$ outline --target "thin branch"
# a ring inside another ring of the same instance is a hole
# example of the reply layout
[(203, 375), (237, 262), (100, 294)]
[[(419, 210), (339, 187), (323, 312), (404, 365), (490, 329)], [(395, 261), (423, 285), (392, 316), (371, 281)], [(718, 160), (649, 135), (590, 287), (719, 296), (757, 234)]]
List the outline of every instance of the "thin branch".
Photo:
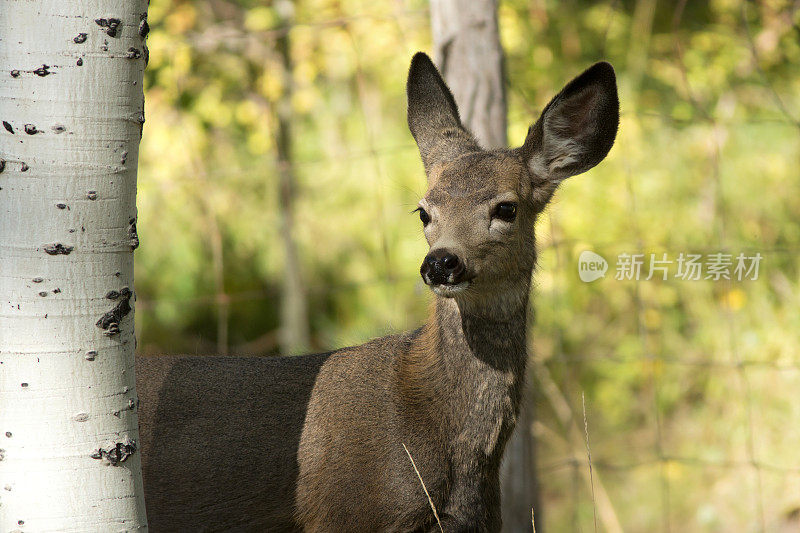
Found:
[(751, 28), (747, 16), (747, 2), (742, 2), (741, 12), (741, 16), (744, 26), (748, 44), (753, 60), (753, 64), (771, 93), (774, 101), (781, 112), (786, 118), (796, 126), (800, 127), (800, 121), (790, 113), (784, 101), (767, 77), (766, 73), (761, 66), (759, 56), (754, 42)]

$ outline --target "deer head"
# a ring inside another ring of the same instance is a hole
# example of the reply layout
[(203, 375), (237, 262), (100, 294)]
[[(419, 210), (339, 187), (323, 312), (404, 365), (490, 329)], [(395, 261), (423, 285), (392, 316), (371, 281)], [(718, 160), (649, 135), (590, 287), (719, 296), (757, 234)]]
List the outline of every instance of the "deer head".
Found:
[(419, 52), (412, 60), (407, 84), (408, 124), (419, 148), (429, 185), (417, 208), (430, 249), (421, 266), (422, 279), (438, 295), (465, 301), (480, 301), (497, 295), (527, 293), (535, 257), (533, 226), (538, 214), (543, 210), (558, 186), (565, 178), (585, 172), (600, 162), (613, 145), (619, 123), (619, 106), (614, 69), (606, 62), (596, 63), (565, 86), (544, 109), (539, 119), (530, 128), (522, 146), (515, 149), (483, 150), (461, 123), (453, 96), (428, 56)]

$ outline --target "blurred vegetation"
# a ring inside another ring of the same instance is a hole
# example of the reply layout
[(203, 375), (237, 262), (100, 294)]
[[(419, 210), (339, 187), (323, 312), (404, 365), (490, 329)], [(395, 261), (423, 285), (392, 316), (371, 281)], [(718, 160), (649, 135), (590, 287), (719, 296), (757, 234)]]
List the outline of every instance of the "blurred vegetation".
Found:
[[(797, 2), (726, 0), (703, 2), (640, 0), (585, 1), (511, 0), (500, 3), (500, 30), (507, 57), (510, 139), (517, 144), (555, 91), (594, 60), (608, 59), (619, 75), (622, 118), (618, 143), (601, 166), (566, 183), (536, 228), (541, 250), (533, 297), (532, 379), (536, 392), (538, 455), (546, 524), (551, 531), (591, 530), (594, 509), (632, 531), (787, 531), (800, 529), (800, 261), (800, 6)], [(312, 346), (320, 351), (421, 324), (430, 298), (418, 278), (418, 265), (427, 248), (415, 216), (409, 214), (425, 189), (422, 166), (405, 122), (404, 76), (413, 51), (430, 49), (430, 28), (425, 1), (298, 0), (289, 27), (270, 2), (239, 0), (161, 0), (150, 5), (150, 63), (146, 73), (146, 123), (141, 147), (138, 204), (142, 246), (136, 253), (139, 351), (149, 353), (212, 353), (223, 319), (231, 353), (276, 354), (283, 261), (278, 216), (275, 107), (285, 94), (275, 39), (287, 34), (291, 43), (296, 239), (306, 283)], [(721, 251), (763, 254), (758, 281), (615, 281), (612, 266), (618, 253), (711, 253)], [(587, 285), (577, 277), (577, 255), (588, 248), (608, 258), (612, 269), (603, 279)], [(581, 394), (585, 394), (596, 494), (606, 493), (609, 505), (594, 499), (587, 481)]]

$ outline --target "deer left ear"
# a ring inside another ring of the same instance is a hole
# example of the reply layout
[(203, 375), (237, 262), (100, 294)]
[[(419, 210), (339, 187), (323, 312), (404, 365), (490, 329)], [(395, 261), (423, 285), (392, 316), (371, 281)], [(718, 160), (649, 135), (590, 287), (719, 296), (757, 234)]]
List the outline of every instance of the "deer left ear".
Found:
[(614, 69), (608, 62), (598, 62), (569, 83), (547, 105), (538, 121), (530, 128), (524, 144), (519, 150), (536, 181), (550, 182), (554, 186), (564, 179), (587, 171), (604, 159), (614, 143), (619, 122), (619, 103)]
[(410, 67), (407, 84), (407, 96), (408, 102), (407, 117), (409, 128), (417, 144), (426, 169), (439, 162), (454, 158), (462, 152), (480, 149), (469, 132), (461, 124), (457, 107), (452, 94), (433, 63), (427, 55), (421, 52), (414, 55)]

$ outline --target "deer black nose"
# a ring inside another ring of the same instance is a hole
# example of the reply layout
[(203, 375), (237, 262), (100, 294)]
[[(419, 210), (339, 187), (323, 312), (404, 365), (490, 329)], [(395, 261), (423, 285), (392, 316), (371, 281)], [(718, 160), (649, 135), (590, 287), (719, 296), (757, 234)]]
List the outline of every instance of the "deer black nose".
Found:
[(425, 282), (430, 285), (439, 284), (450, 284), (455, 285), (462, 281), (466, 269), (464, 264), (458, 256), (445, 249), (438, 249), (430, 252), (425, 258), (422, 264), (420, 271), (422, 277)]

